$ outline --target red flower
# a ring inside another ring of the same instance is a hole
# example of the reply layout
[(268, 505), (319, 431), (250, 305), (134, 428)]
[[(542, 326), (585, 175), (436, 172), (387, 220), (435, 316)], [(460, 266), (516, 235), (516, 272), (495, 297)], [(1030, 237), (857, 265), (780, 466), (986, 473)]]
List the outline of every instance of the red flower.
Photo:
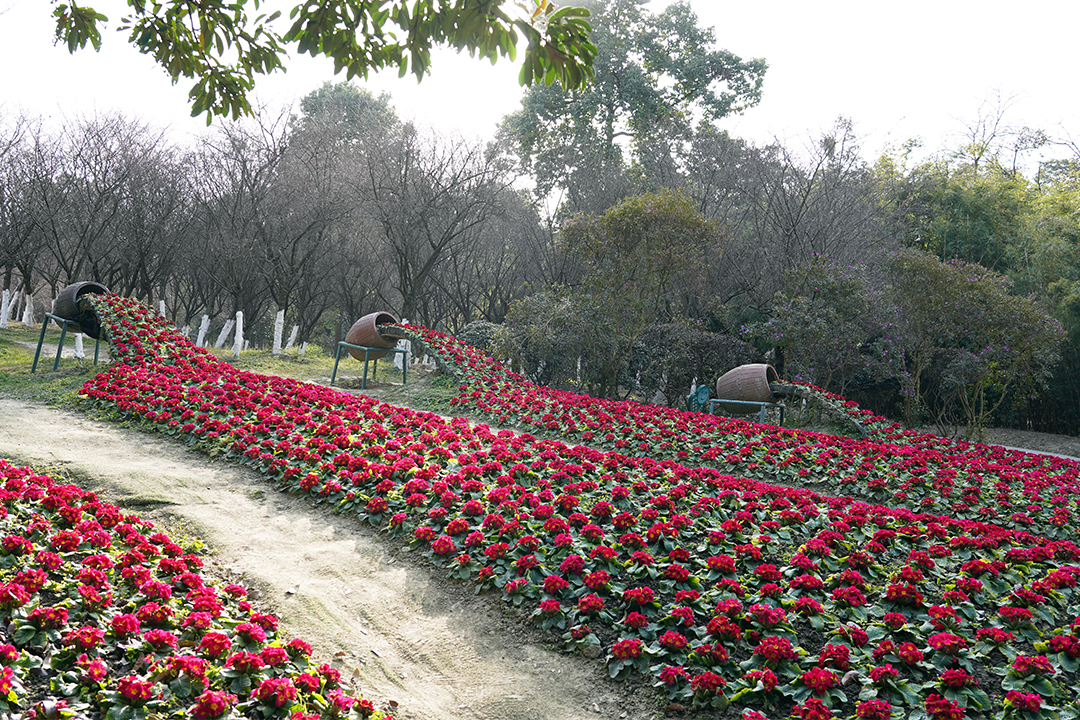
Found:
[(820, 602), (812, 598), (805, 596), (800, 596), (791, 606), (792, 611), (801, 615), (808, 616), (819, 615), (825, 611)]
[(1073, 658), (1080, 658), (1080, 639), (1072, 635), (1061, 635), (1050, 638), (1048, 642), (1048, 646), (1051, 651), (1057, 653), (1063, 653)]
[(955, 656), (964, 650), (968, 645), (968, 641), (961, 637), (948, 633), (939, 633), (930, 636), (927, 640), (928, 644), (934, 649), (942, 653)]
[(277, 646), (264, 647), (260, 654), (261, 659), (265, 662), (267, 666), (274, 667), (281, 665), (289, 660), (288, 652), (284, 648)]
[(645, 586), (643, 587), (627, 589), (623, 594), (624, 603), (631, 604), (643, 605), (653, 603), (655, 598), (652, 588)]
[(214, 632), (210, 632), (203, 636), (199, 646), (199, 651), (211, 657), (217, 657), (227, 652), (231, 646), (231, 642), (230, 638), (222, 633)]
[(1013, 672), (1022, 677), (1033, 676), (1047, 676), (1055, 674), (1055, 669), (1047, 657), (1043, 655), (1033, 656), (1029, 656), (1020, 654), (1016, 656), (1012, 664), (1011, 668)]
[(1040, 712), (1042, 703), (1042, 697), (1034, 693), (1024, 693), (1013, 690), (1007, 693), (1004, 702), (1006, 708), (1035, 713)]
[(198, 697), (195, 703), (188, 711), (193, 720), (212, 720), (226, 714), (231, 706), (237, 702), (237, 697), (222, 691), (208, 690)]
[(875, 685), (887, 680), (896, 680), (899, 676), (899, 671), (890, 664), (885, 664), (887, 665), (875, 667), (870, 670), (870, 676), (871, 680)]
[(907, 584), (894, 583), (887, 586), (886, 591), (886, 600), (898, 604), (919, 607), (923, 605), (924, 599), (921, 593), (913, 585)]
[(821, 579), (816, 576), (807, 574), (802, 574), (789, 581), (789, 587), (793, 589), (799, 589), (805, 591), (815, 591), (823, 589), (824, 585)]
[(356, 699), (343, 693), (339, 690), (330, 690), (328, 697), (328, 706), (324, 712), (331, 717), (343, 717), (349, 714), (356, 701)]
[(549, 614), (560, 613), (561, 611), (561, 605), (558, 599), (548, 599), (540, 602), (540, 608), (541, 612)]
[(817, 662), (818, 667), (830, 666), (838, 670), (847, 671), (850, 666), (850, 650), (847, 646), (841, 645), (827, 644), (823, 648)]
[(135, 707), (142, 707), (154, 697), (154, 684), (150, 682), (142, 680), (133, 676), (128, 676), (119, 679), (117, 686), (117, 694), (129, 705)]
[(833, 590), (831, 596), (834, 601), (843, 605), (854, 607), (859, 607), (866, 604), (866, 599), (862, 592), (856, 587), (841, 587)]
[(817, 694), (824, 694), (832, 687), (837, 684), (838, 680), (834, 673), (821, 667), (816, 667), (803, 672), (801, 678), (803, 684)]
[(922, 651), (912, 643), (908, 642), (903, 642), (895, 650), (896, 656), (903, 662), (907, 664), (915, 664), (924, 660), (924, 655)]
[(68, 615), (68, 610), (62, 607), (58, 608), (37, 607), (30, 611), (27, 616), (28, 622), (43, 630), (58, 628), (67, 623)]
[[(80, 680), (83, 684), (87, 684), (103, 682), (108, 674), (108, 670), (104, 662), (97, 658), (90, 659), (87, 654), (84, 653), (79, 655), (76, 661), (76, 666), (83, 672)], [(0, 693), (1, 698), (4, 693)]]
[(678, 685), (686, 682), (689, 678), (688, 674), (685, 668), (681, 666), (673, 666), (667, 665), (660, 671), (659, 678), (664, 684), (669, 686)]
[(688, 645), (688, 641), (686, 637), (679, 633), (674, 631), (669, 631), (658, 637), (658, 644), (662, 647), (668, 650), (682, 650)]
[(636, 638), (618, 640), (612, 647), (612, 656), (616, 659), (624, 660), (637, 658), (641, 656), (642, 650), (642, 643), (640, 639)]
[(723, 556), (713, 556), (708, 558), (706, 562), (707, 566), (710, 570), (715, 570), (722, 573), (730, 573), (735, 572), (735, 560), (729, 556)]
[(753, 654), (762, 657), (769, 663), (776, 664), (788, 660), (796, 660), (797, 656), (792, 648), (790, 641), (786, 638), (778, 636), (768, 636), (761, 641), (753, 651)]
[(527, 555), (519, 558), (515, 563), (515, 569), (519, 576), (523, 576), (530, 570), (539, 566), (540, 562), (535, 555)]
[(941, 685), (947, 688), (956, 689), (976, 684), (976, 680), (963, 669), (949, 669), (942, 672), (940, 678)]
[(882, 622), (893, 631), (897, 631), (904, 627), (907, 622), (907, 618), (903, 614), (895, 612), (890, 612), (885, 615)]
[(695, 692), (710, 693), (718, 693), (725, 687), (727, 683), (722, 677), (715, 673), (711, 672), (705, 672), (694, 676), (691, 680), (691, 687)]
[(861, 701), (856, 708), (856, 716), (868, 720), (889, 720), (893, 712), (892, 706), (887, 701), (876, 699)]
[(95, 647), (103, 641), (104, 637), (104, 631), (96, 627), (89, 626), (85, 626), (69, 631), (63, 638), (65, 646), (74, 647), (80, 650), (89, 650)]
[(310, 644), (300, 639), (294, 639), (286, 644), (285, 648), (291, 657), (309, 657), (312, 653), (312, 648)]
[(953, 701), (937, 694), (930, 694), (925, 701), (925, 708), (928, 715), (934, 720), (963, 720), (965, 717), (965, 709)]
[(269, 678), (262, 681), (252, 695), (263, 704), (279, 708), (292, 705), (298, 695), (297, 689), (288, 678)]
[(820, 700), (816, 698), (811, 698), (798, 705), (794, 706), (792, 710), (792, 716), (798, 717), (802, 720), (830, 720), (834, 717), (832, 711)]
[(311, 693), (317, 692), (321, 685), (321, 680), (310, 673), (300, 673), (292, 679), (293, 683), (299, 690)]
[(165, 648), (176, 649), (178, 640), (176, 636), (171, 632), (161, 629), (151, 629), (144, 634), (143, 638), (153, 649), (159, 651)]
[(1033, 614), (1031, 609), (1007, 606), (999, 608), (999, 617), (1009, 626), (1015, 628), (1028, 624), (1032, 622)]
[(778, 683), (778, 679), (774, 672), (767, 668), (756, 669), (746, 672), (743, 676), (744, 681), (753, 689), (759, 683), (761, 683), (763, 692), (772, 692), (776, 687)]
[(240, 652), (230, 656), (226, 662), (226, 667), (233, 669), (240, 673), (249, 674), (258, 671), (266, 665), (260, 656), (249, 652)]

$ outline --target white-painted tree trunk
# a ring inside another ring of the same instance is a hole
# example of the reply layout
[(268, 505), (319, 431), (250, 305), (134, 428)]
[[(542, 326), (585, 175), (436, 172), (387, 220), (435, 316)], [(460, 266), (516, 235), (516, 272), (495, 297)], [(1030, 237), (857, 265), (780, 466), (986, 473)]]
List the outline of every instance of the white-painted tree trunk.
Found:
[(236, 326), (234, 343), (233, 348), (233, 356), (238, 358), (241, 351), (244, 347), (243, 322), (243, 312), (237, 310), (235, 327)]
[(186, 338), (189, 338), (190, 329), (190, 325), (185, 324), (181, 330), (181, 334)]
[(196, 342), (195, 344), (200, 347), (204, 347), (206, 335), (209, 330), (210, 320), (209, 316), (204, 314), (201, 319), (200, 325)]
[(280, 356), (282, 352), (282, 339), (284, 324), (285, 311), (283, 309), (278, 311), (275, 319), (274, 334), (272, 353), (275, 356)]
[(164, 299), (159, 300), (159, 313), (163, 318), (166, 317), (166, 307)]
[(396, 368), (400, 370), (404, 368), (406, 362), (408, 362), (408, 357), (411, 352), (411, 342), (403, 339), (398, 341), (396, 346), (398, 350), (403, 349), (410, 351), (405, 354), (395, 353), (393, 362)]
[(21, 288), (12, 295), (11, 303), (9, 309), (9, 322), (19, 318), (18, 311), (22, 302), (23, 294)]
[(298, 335), (299, 327), (298, 325), (293, 325), (290, 335), (284, 349), (287, 351), (293, 348)]
[(229, 319), (227, 321), (219, 334), (214, 346), (216, 348), (222, 348), (224, 345), (235, 324), (235, 320)]
[(0, 298), (0, 329), (8, 329), (8, 322), (11, 306), (11, 294), (9, 288), (2, 291), (2, 298)]
[(34, 306), (32, 294), (26, 293), (25, 304), (22, 320), (24, 325), (29, 326), (34, 324)]
[(300, 347), (299, 352), (300, 355), (305, 355), (306, 351), (307, 343), (303, 342)]
[(75, 340), (74, 344), (75, 348), (73, 357), (77, 359), (83, 359), (86, 357), (84, 352), (83, 337), (84, 337), (82, 333), (75, 333)]

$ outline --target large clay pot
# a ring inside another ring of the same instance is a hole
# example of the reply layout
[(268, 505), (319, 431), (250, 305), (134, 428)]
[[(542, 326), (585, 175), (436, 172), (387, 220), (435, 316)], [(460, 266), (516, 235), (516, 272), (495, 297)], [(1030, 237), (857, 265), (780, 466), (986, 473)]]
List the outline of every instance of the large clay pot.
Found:
[[(384, 337), (379, 330), (380, 325), (399, 323), (398, 319), (388, 312), (375, 312), (362, 317), (353, 324), (345, 336), (345, 342), (350, 344), (368, 347), (387, 348), (394, 348), (397, 343), (397, 338)], [(350, 355), (359, 360), (364, 360), (365, 352), (354, 348), (348, 348)], [(369, 352), (368, 359), (376, 359), (387, 354), (386, 352)]]
[[(773, 366), (763, 363), (741, 365), (722, 375), (716, 382), (716, 397), (720, 399), (754, 402), (772, 402), (773, 396), (769, 383), (778, 381), (778, 376)], [(747, 414), (759, 411), (754, 406), (732, 405), (718, 403), (720, 410), (726, 414)]]
[(98, 339), (100, 334), (100, 323), (96, 313), (80, 309), (78, 302), (81, 297), (88, 294), (105, 294), (109, 292), (108, 288), (98, 283), (90, 281), (82, 281), (70, 285), (63, 289), (55, 299), (52, 306), (52, 314), (77, 323), (77, 327), (68, 327), (75, 332), (81, 332), (91, 338)]

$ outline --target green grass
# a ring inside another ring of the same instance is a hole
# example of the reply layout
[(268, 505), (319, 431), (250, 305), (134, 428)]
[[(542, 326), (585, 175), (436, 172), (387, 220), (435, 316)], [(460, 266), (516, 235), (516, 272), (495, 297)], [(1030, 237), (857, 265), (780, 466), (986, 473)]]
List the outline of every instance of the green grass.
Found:
[[(55, 355), (43, 348), (36, 373), (31, 373), (36, 346), (40, 335), (40, 326), (25, 327), (20, 323), (12, 323), (7, 330), (0, 331), (0, 393), (11, 397), (42, 402), (55, 406), (74, 406), (80, 387), (102, 367), (94, 367), (92, 357), (93, 343), (86, 343), (87, 359), (79, 360), (62, 357), (57, 370), (52, 370)], [(51, 327), (46, 333), (45, 342), (55, 344), (59, 341), (60, 329)]]

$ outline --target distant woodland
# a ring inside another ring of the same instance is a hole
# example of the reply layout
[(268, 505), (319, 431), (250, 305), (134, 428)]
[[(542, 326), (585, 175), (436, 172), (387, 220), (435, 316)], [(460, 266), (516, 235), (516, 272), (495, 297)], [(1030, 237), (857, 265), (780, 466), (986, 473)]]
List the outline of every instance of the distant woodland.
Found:
[[(196, 327), (206, 314), (217, 329), (240, 310), (253, 345), (268, 345), (278, 310), (298, 329), (299, 341), (331, 347), (353, 320), (376, 309), (462, 336), (541, 382), (600, 395), (681, 404), (693, 381), (708, 383), (738, 363), (769, 360), (786, 379), (813, 383), (911, 425), (1007, 426), (1070, 434), (1080, 430), (1080, 148), (1038, 130), (1010, 127), (1000, 105), (969, 122), (966, 139), (916, 163), (912, 144), (867, 161), (847, 120), (797, 147), (747, 142), (717, 130), (715, 120), (757, 103), (767, 65), (712, 49), (715, 39), (681, 3), (653, 16), (635, 2), (619, 0), (594, 17), (595, 81), (584, 91), (534, 86), (491, 143), (421, 131), (398, 117), (387, 100), (345, 83), (315, 89), (292, 111), (216, 123), (192, 146), (181, 146), (134, 118), (111, 115), (81, 117), (56, 130), (31, 117), (0, 116), (0, 286), (12, 298), (10, 317), (21, 320), (30, 292), (38, 321), (57, 291), (75, 281), (94, 280), (119, 293), (164, 305), (178, 327)], [(1072, 151), (1073, 158), (1033, 165), (1034, 152), (1052, 142)]]

